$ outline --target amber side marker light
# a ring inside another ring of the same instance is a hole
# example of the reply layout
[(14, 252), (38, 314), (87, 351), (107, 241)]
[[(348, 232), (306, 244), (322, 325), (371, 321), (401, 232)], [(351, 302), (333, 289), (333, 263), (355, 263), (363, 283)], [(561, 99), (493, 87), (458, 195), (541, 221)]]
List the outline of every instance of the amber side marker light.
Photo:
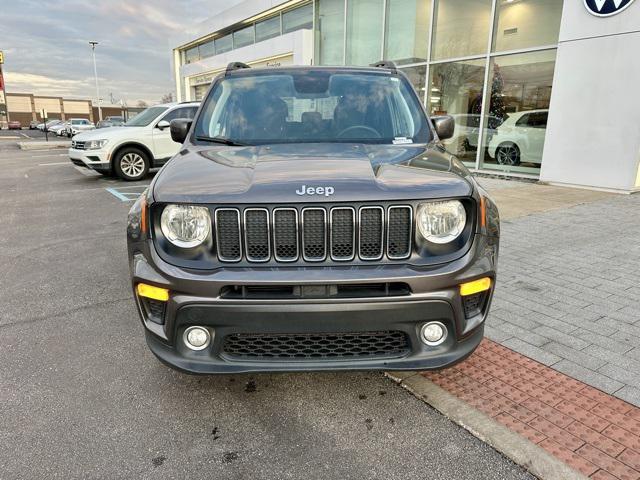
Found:
[(485, 277), (480, 279), (470, 282), (465, 283), (460, 285), (460, 296), (466, 296), (471, 295), (491, 289), (491, 278)]
[(140, 228), (142, 233), (146, 234), (148, 230), (147, 217), (147, 212), (148, 206), (146, 200), (146, 198), (143, 198), (141, 202), (141, 213)]
[(485, 229), (486, 225), (486, 202), (484, 197), (480, 197), (480, 227)]
[(169, 291), (170, 290), (142, 283), (138, 283), (136, 289), (139, 296), (148, 298), (160, 301), (168, 301), (169, 297)]

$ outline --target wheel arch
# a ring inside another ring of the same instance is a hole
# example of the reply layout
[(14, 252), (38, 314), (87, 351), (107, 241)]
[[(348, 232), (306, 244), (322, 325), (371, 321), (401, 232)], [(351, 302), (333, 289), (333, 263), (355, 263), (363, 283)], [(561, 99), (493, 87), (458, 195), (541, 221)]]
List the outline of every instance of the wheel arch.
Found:
[(111, 168), (114, 168), (114, 163), (115, 159), (118, 155), (123, 149), (132, 147), (139, 149), (146, 154), (149, 161), (149, 167), (153, 167), (154, 161), (154, 157), (150, 149), (145, 145), (139, 142), (133, 141), (127, 141), (117, 146), (112, 153), (110, 159), (110, 164)]
[(499, 142), (496, 146), (496, 150), (501, 147), (506, 146), (514, 146), (520, 151), (521, 151), (521, 147), (520, 146), (517, 142), (512, 139), (507, 139), (509, 140), (503, 140)]

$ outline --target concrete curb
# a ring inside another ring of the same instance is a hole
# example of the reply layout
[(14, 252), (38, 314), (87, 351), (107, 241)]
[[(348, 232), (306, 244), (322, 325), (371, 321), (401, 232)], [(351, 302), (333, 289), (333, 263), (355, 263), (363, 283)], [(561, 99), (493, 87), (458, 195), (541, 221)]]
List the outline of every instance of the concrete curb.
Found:
[(386, 376), (397, 383), (481, 440), (488, 444), (498, 451), (542, 480), (587, 480), (587, 477), (574, 470), (541, 448), (520, 435), (495, 421), (444, 390), (429, 380), (415, 372), (385, 372)]
[(56, 140), (48, 142), (42, 141), (32, 141), (16, 142), (21, 150), (43, 150), (54, 149), (69, 148), (72, 144), (68, 141), (61, 141)]

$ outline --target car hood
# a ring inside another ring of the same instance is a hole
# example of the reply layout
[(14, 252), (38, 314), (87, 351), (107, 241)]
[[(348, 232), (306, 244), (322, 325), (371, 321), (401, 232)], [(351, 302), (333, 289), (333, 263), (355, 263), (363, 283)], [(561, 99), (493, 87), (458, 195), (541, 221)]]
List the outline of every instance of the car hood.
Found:
[(87, 141), (103, 139), (107, 139), (109, 140), (122, 137), (128, 137), (135, 136), (137, 131), (144, 129), (144, 127), (106, 127), (108, 128), (94, 129), (82, 132), (74, 136), (72, 140), (81, 141)]
[[(153, 196), (156, 201), (195, 203), (300, 203), (384, 200), (410, 200), (424, 198), (462, 197), (472, 195), (473, 184), (469, 173), (458, 160), (434, 146), (419, 146), (343, 144), (279, 144), (267, 146), (233, 147), (219, 146), (210, 148), (192, 147), (181, 151), (168, 163), (156, 177), (153, 184)], [(323, 187), (322, 194), (308, 194), (305, 187)], [(333, 188), (333, 194), (327, 194), (327, 187)]]

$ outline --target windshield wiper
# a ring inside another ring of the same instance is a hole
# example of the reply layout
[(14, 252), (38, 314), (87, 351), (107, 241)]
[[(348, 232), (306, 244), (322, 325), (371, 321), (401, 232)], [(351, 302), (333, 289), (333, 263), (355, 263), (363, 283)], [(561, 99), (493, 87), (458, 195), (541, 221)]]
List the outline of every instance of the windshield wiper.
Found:
[(213, 143), (218, 143), (231, 146), (247, 146), (247, 144), (242, 143), (231, 140), (227, 138), (218, 136), (214, 137), (202, 136), (196, 136), (196, 140), (208, 142)]

